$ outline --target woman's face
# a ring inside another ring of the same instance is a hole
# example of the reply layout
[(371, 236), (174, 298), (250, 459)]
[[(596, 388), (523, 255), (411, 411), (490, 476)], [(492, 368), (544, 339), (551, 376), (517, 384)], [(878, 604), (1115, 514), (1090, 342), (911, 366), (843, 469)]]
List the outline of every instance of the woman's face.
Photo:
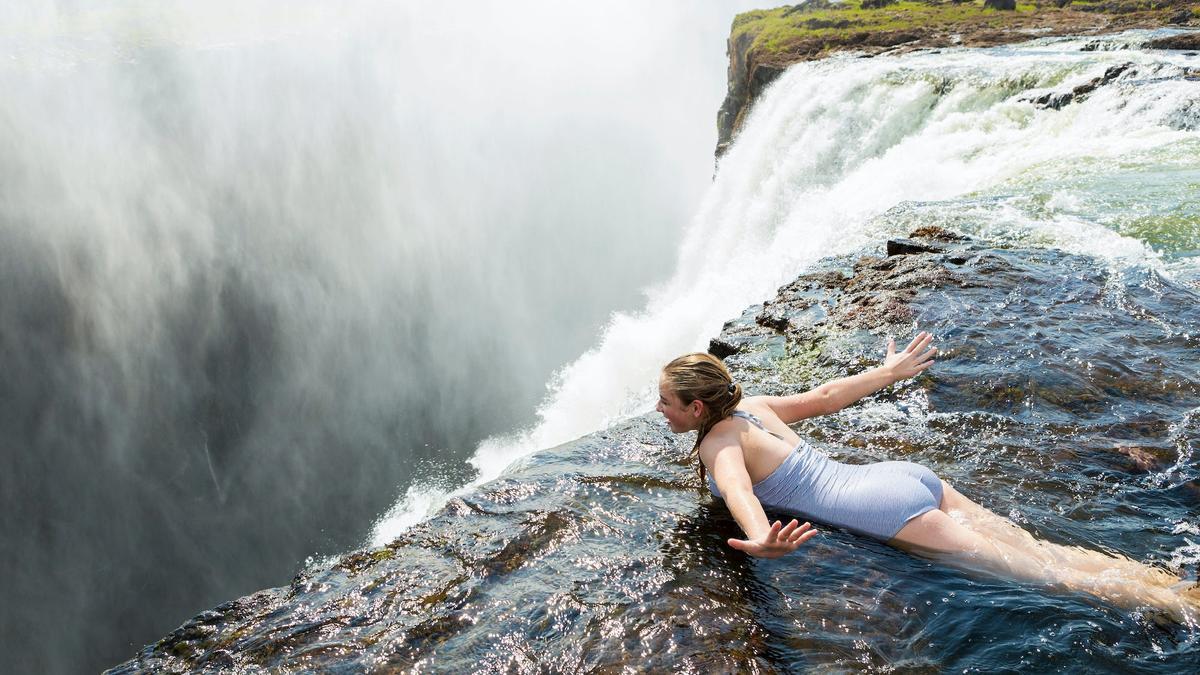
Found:
[(659, 389), (660, 395), (656, 408), (666, 419), (670, 430), (675, 433), (682, 433), (697, 429), (699, 424), (701, 403), (697, 400), (689, 404), (683, 404), (680, 398), (666, 386), (665, 382), (660, 381)]

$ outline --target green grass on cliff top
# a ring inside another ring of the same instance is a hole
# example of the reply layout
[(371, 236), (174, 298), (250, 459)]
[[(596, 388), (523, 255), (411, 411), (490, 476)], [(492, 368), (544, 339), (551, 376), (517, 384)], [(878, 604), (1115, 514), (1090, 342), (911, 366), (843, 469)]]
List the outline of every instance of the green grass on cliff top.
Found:
[[(839, 5), (816, 0), (802, 8), (789, 6), (765, 10), (755, 10), (738, 15), (734, 20), (731, 35), (735, 41), (742, 35), (752, 35), (754, 50), (764, 56), (786, 52), (791, 45), (812, 38), (825, 38), (860, 32), (898, 31), (907, 29), (947, 27), (965, 22), (1002, 28), (1012, 17), (1059, 10), (1051, 4), (1038, 5), (1028, 0), (1018, 0), (1015, 12), (984, 9), (982, 0), (958, 3), (904, 0), (877, 9), (862, 9), (862, 0), (847, 0)], [(1085, 1), (1075, 0), (1075, 4), (1091, 4)]]

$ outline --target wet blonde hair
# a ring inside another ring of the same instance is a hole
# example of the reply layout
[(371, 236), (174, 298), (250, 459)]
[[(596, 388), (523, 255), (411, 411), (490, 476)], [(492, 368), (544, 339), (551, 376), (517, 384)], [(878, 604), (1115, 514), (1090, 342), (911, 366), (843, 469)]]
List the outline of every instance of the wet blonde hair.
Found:
[(662, 380), (668, 390), (678, 396), (683, 404), (687, 405), (697, 400), (703, 402), (703, 413), (693, 450), (701, 483), (705, 484), (706, 470), (698, 452), (701, 442), (716, 423), (730, 416), (742, 399), (742, 387), (733, 382), (731, 375), (721, 360), (707, 353), (690, 353), (674, 359), (663, 368)]

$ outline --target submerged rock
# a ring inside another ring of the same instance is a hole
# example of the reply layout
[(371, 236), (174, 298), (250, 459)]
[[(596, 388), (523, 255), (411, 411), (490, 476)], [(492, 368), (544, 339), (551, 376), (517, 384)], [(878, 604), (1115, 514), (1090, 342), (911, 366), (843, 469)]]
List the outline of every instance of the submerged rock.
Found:
[[(1057, 110), (1073, 102), (1082, 102), (1093, 92), (1098, 88), (1112, 83), (1122, 76), (1131, 77), (1137, 75), (1137, 71), (1132, 68), (1132, 63), (1113, 65), (1107, 69), (1103, 75), (1096, 77), (1085, 83), (1073, 87), (1070, 91), (1060, 92), (1051, 92), (1035, 97), (1023, 99), (1030, 101), (1039, 107)], [(1182, 71), (1174, 76), (1182, 78), (1187, 76)]]
[[(1147, 43), (1147, 47), (1153, 49), (1195, 51), (1200, 51), (1200, 31), (1191, 31), (1153, 40)], [(1181, 14), (1175, 18), (1187, 20), (1182, 13)]]
[[(1053, 641), (1030, 647), (1026, 625), (1083, 627), (1123, 647), (1129, 667), (1158, 663), (1153, 648), (1171, 629), (1129, 622), (1124, 615), (1074, 595), (1045, 603), (1038, 588), (972, 578), (847, 533), (829, 530), (794, 555), (775, 561), (750, 560), (723, 543), (739, 532), (724, 506), (700, 487), (691, 453), (692, 436), (674, 436), (652, 412), (530, 457), (382, 548), (354, 553), (323, 569), (302, 572), (287, 586), (264, 590), (204, 612), (110, 672), (273, 671), (574, 672), (600, 670), (788, 671), (810, 669), (987, 669), (1034, 658), (1047, 669), (1106, 669), (1108, 651), (1083, 652)], [(1136, 554), (1168, 545), (1172, 534), (1161, 526), (1200, 508), (1187, 470), (1163, 473), (1164, 467), (1188, 466), (1200, 444), (1200, 295), (1147, 269), (1118, 270), (1104, 260), (1052, 250), (1002, 248), (935, 229), (914, 232), (905, 254), (879, 257), (879, 249), (825, 261), (726, 325), (711, 343), (749, 393), (789, 394), (878, 364), (888, 334), (902, 342), (919, 328), (935, 332), (941, 352), (935, 368), (838, 414), (804, 421), (795, 427), (804, 438), (845, 462), (908, 459), (928, 465), (969, 496), (1063, 543), (1122, 542)], [(1193, 647), (1171, 663), (1195, 666), (1200, 656)]]

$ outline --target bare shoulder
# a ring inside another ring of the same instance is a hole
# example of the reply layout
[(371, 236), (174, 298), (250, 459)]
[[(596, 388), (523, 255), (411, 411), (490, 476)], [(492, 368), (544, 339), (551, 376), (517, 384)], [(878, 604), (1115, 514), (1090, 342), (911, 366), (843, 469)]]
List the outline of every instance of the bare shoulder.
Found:
[(741, 442), (739, 429), (735, 421), (729, 417), (716, 423), (701, 442), (698, 450), (701, 457), (706, 463), (722, 451), (735, 448), (740, 452), (741, 448)]
[(798, 442), (799, 436), (788, 426), (789, 422), (782, 417), (779, 410), (776, 406), (780, 398), (769, 396), (755, 396), (744, 398), (738, 408), (752, 414), (758, 418), (768, 432), (792, 443)]
[(777, 397), (759, 396), (744, 397), (737, 408), (753, 414), (765, 423), (771, 418), (780, 419), (770, 402)]

